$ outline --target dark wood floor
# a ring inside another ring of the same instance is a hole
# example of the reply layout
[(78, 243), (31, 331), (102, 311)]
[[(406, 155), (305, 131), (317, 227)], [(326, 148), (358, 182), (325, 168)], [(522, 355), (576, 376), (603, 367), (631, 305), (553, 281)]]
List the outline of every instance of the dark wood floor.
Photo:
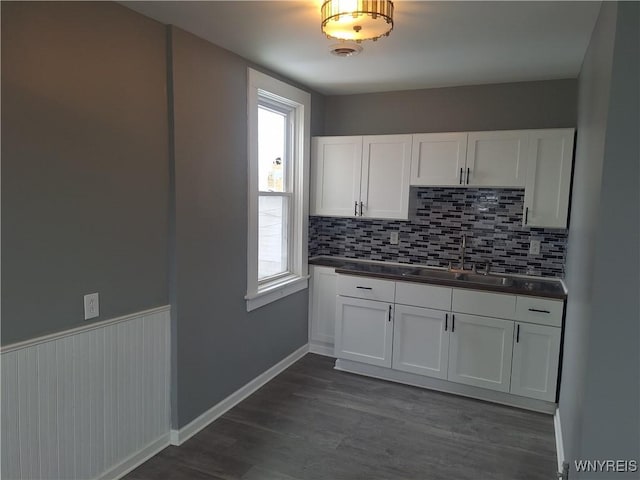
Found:
[(517, 409), (335, 371), (332, 359), (309, 354), (180, 447), (169, 447), (126, 476), (127, 480), (194, 479), (290, 480), (294, 479), (365, 480), (381, 479), (450, 480), (547, 480), (555, 478), (556, 458), (552, 417)]

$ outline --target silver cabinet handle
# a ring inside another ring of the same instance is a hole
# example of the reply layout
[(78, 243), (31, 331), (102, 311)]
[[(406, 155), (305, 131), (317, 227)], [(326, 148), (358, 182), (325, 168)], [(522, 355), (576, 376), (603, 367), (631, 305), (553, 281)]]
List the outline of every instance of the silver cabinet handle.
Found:
[(358, 214), (358, 209), (357, 211), (358, 206), (358, 202), (356, 200), (354, 207), (354, 216), (357, 216)]
[(463, 175), (463, 168), (460, 168), (460, 171), (459, 184), (462, 185)]
[(529, 209), (527, 206), (525, 209), (525, 220), (524, 222), (526, 226), (528, 222), (528, 213)]
[(392, 306), (390, 305), (389, 304), (388, 320), (390, 322), (391, 322), (392, 314)]
[(372, 290), (372, 287), (356, 286), (357, 289), (370, 290)]
[(519, 343), (520, 329), (520, 324), (518, 324), (517, 327), (516, 339), (516, 343)]
[(455, 331), (455, 316), (456, 315), (452, 314), (452, 325), (451, 332), (454, 333)]
[(467, 168), (466, 182), (467, 186), (469, 184), (470, 168)]
[(448, 313), (445, 313), (445, 330), (444, 328), (445, 332), (446, 332), (448, 328)]
[(360, 205), (360, 216), (363, 216), (363, 203), (361, 200)]

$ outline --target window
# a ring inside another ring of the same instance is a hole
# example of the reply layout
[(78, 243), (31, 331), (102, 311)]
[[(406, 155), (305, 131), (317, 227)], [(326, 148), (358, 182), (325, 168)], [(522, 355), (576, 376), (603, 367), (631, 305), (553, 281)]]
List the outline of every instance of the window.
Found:
[(254, 70), (248, 69), (248, 172), (249, 204), (247, 290), (247, 310), (249, 311), (307, 287), (307, 250), (308, 204), (307, 199), (309, 152), (310, 94)]

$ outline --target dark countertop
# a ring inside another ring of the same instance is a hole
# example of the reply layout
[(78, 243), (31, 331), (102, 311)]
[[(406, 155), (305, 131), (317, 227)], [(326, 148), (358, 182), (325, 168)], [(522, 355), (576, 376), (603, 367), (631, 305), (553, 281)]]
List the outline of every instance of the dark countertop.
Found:
[[(354, 260), (335, 257), (320, 256), (309, 259), (309, 264), (335, 268), (336, 273), (374, 277), (395, 280), (448, 286), (453, 287), (539, 297), (565, 300), (567, 295), (562, 282), (558, 280), (535, 277), (521, 277), (502, 274), (491, 274), (486, 276), (465, 272), (455, 278), (455, 273), (449, 273), (441, 269), (433, 269), (416, 265), (406, 265), (388, 264), (363, 260)], [(488, 284), (484, 282), (493, 281), (500, 282), (501, 279), (505, 284)]]

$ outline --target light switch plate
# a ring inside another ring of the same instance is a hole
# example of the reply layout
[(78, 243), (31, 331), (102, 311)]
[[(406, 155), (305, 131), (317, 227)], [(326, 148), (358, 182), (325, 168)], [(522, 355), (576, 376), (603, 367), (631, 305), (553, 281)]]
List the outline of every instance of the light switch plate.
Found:
[(531, 238), (530, 245), (529, 254), (532, 255), (538, 255), (540, 254), (541, 242), (540, 240), (532, 239)]
[(399, 243), (399, 232), (395, 231), (390, 233), (390, 244), (394, 245), (398, 245)]
[(90, 294), (84, 295), (84, 319), (86, 320), (94, 318), (99, 316), (99, 294), (97, 293)]

